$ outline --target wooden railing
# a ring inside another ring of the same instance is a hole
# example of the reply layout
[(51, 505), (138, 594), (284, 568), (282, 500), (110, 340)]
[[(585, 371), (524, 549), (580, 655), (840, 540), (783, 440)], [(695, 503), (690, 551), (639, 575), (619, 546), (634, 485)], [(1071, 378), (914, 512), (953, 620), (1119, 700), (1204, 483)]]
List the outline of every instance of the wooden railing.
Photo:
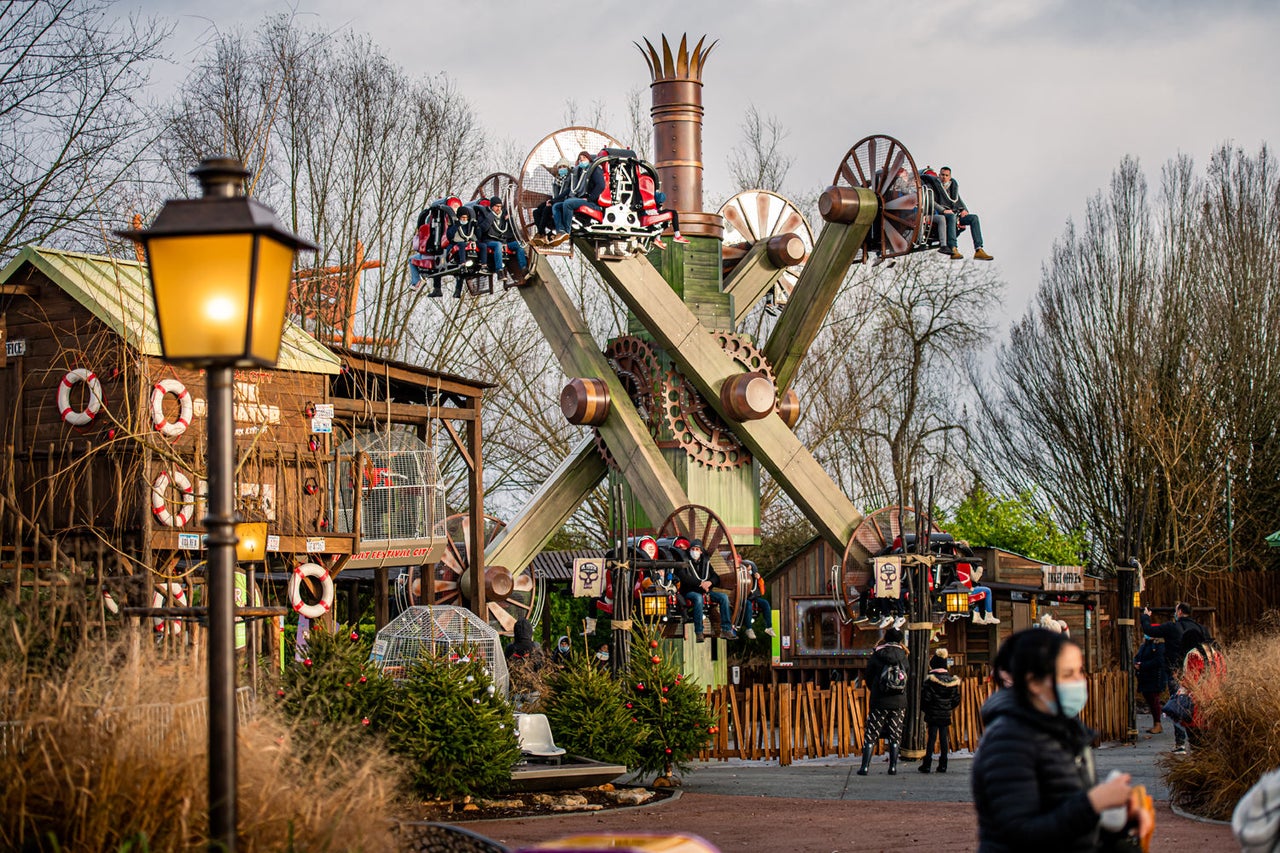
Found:
[[(746, 688), (709, 688), (705, 694), (717, 726), (710, 745), (699, 756), (704, 760), (726, 760), (730, 758), (777, 761), (784, 766), (803, 758), (842, 757), (860, 753), (863, 742), (868, 696), (866, 688), (843, 682), (822, 690), (811, 684), (752, 685)], [(1128, 729), (1124, 672), (1104, 672), (1090, 675), (1090, 699), (1082, 718), (1087, 725), (1099, 731), (1103, 741), (1124, 739)], [(961, 679), (962, 702), (953, 713), (950, 735), (951, 750), (975, 750), (982, 731), (980, 708), (994, 690), (994, 684), (985, 678)]]

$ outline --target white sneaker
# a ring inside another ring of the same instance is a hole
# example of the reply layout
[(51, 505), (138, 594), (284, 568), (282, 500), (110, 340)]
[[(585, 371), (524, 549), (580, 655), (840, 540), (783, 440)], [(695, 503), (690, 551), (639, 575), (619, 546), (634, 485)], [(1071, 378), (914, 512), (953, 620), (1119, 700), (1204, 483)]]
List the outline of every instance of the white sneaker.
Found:
[(993, 612), (986, 614), (985, 624), (992, 625), (1000, 624), (1001, 620), (993, 614), (995, 613)]
[(765, 629), (765, 634), (771, 637), (776, 636), (775, 631), (770, 627)]
[(880, 619), (877, 623), (876, 627), (881, 629), (889, 627), (893, 621), (893, 617), (885, 616)]
[(745, 637), (750, 640), (755, 640), (757, 637), (756, 633), (753, 628), (748, 628), (745, 632)]
[(895, 618), (892, 624), (893, 628), (897, 629), (901, 629), (905, 625), (907, 620), (905, 616), (902, 616)]

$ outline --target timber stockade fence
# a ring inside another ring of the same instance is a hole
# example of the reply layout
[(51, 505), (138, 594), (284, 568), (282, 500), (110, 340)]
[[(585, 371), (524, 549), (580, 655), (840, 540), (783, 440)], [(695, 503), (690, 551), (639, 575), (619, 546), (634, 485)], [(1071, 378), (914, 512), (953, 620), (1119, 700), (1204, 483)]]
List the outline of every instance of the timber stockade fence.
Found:
[[(811, 683), (707, 688), (705, 697), (717, 722), (711, 743), (699, 756), (704, 760), (724, 760), (735, 758), (778, 761), (783, 766), (804, 758), (844, 757), (861, 753), (868, 698), (866, 687), (842, 682), (821, 690)], [(1102, 741), (1122, 740), (1127, 734), (1126, 673), (1109, 671), (1089, 675), (1089, 701), (1082, 716), (1084, 723), (1099, 732)], [(950, 731), (950, 750), (975, 750), (982, 731), (980, 708), (996, 687), (988, 678), (962, 678), (961, 703), (954, 711)], [(879, 743), (877, 753), (884, 749)]]

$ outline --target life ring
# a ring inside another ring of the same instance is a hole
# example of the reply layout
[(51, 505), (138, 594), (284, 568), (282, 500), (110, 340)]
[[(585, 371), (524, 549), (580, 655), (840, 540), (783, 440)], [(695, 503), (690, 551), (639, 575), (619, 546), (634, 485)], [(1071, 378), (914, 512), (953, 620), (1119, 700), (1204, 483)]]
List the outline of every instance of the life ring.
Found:
[[(152, 511), (159, 523), (167, 527), (185, 527), (193, 516), (195, 504), (192, 483), (180, 470), (160, 471), (152, 485), (151, 501)], [(175, 514), (169, 511), (166, 494), (171, 483), (181, 491), (183, 497), (181, 509)]]
[[(295, 567), (288, 586), (288, 597), (292, 609), (311, 620), (321, 618), (331, 610), (334, 598), (334, 581), (325, 568), (315, 563), (305, 563)], [(304, 577), (318, 579), (322, 584), (321, 598), (318, 603), (310, 605), (304, 603), (301, 596), (301, 583)]]
[[(169, 619), (167, 627), (165, 620), (159, 617), (152, 617), (153, 632), (158, 633), (182, 633), (182, 620), (176, 619)], [(186, 600), (184, 587), (178, 583), (173, 583), (169, 585), (172, 596), (173, 605), (177, 607), (186, 607), (190, 604)], [(166, 607), (166, 595), (162, 588), (157, 588), (153, 596), (152, 607), (157, 608)]]
[[(150, 403), (154, 428), (167, 438), (177, 438), (185, 432), (191, 422), (193, 411), (191, 396), (183, 384), (175, 379), (162, 379), (154, 385)], [(178, 420), (172, 422), (167, 421), (163, 408), (163, 399), (168, 394), (174, 394), (179, 401), (180, 409)]]
[[(56, 401), (57, 408), (64, 422), (76, 427), (88, 425), (100, 410), (103, 403), (101, 383), (93, 372), (85, 368), (77, 368), (66, 373), (59, 384)], [(70, 392), (72, 387), (79, 382), (87, 383), (89, 391), (89, 401), (84, 411), (77, 412), (72, 409), (70, 403)]]

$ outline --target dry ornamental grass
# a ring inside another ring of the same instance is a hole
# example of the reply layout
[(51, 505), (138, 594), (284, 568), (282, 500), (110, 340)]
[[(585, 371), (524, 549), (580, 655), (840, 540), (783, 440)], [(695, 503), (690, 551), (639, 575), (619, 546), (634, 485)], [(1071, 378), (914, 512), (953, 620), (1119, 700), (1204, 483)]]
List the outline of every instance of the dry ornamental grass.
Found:
[(1161, 760), (1174, 803), (1196, 815), (1228, 821), (1237, 802), (1264, 772), (1280, 767), (1280, 632), (1272, 630), (1232, 645), (1225, 650), (1226, 670), (1220, 684), (1197, 684), (1189, 690), (1203, 716), (1203, 724), (1197, 745), (1185, 756), (1167, 756)]

